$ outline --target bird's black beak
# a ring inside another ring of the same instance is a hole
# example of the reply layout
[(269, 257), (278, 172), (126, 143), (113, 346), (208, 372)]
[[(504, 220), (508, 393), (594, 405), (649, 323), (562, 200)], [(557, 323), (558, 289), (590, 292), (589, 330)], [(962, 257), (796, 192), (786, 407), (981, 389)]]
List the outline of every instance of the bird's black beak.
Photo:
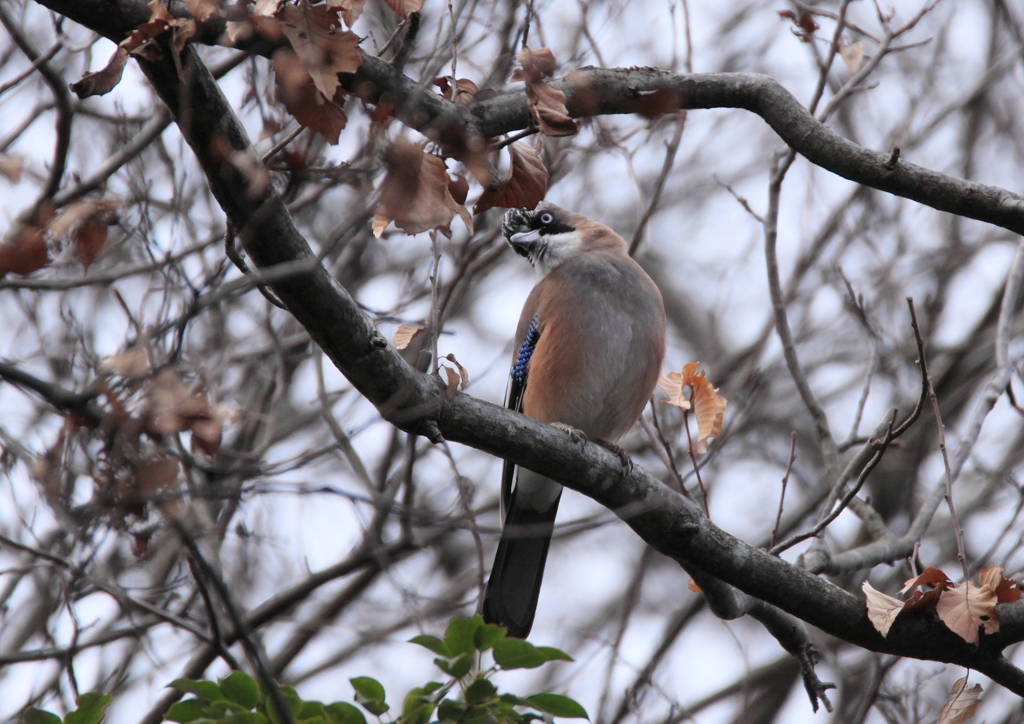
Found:
[(508, 237), (508, 242), (514, 252), (525, 258), (530, 259), (533, 251), (540, 236), (540, 231), (534, 229), (515, 233)]

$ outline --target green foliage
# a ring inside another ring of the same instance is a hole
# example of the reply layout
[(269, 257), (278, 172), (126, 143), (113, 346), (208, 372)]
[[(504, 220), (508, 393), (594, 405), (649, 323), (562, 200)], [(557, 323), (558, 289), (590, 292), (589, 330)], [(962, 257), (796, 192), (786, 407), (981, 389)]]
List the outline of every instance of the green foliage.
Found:
[[(525, 724), (533, 720), (557, 718), (588, 718), (585, 709), (573, 699), (553, 693), (540, 693), (525, 697), (500, 692), (490, 678), (499, 671), (535, 667), (554, 660), (572, 661), (568, 655), (555, 648), (535, 646), (523, 640), (506, 637), (506, 629), (486, 623), (478, 615), (471, 618), (450, 620), (443, 639), (425, 634), (410, 640), (436, 654), (435, 663), (449, 678), (447, 682), (431, 681), (408, 692), (402, 700), (400, 716), (393, 713), (380, 721), (392, 724), (482, 724), (491, 720), (500, 724)], [(164, 720), (184, 724), (308, 724), (366, 724), (366, 717), (359, 707), (347, 702), (324, 703), (302, 700), (290, 686), (277, 686), (277, 698), (265, 682), (259, 682), (239, 670), (216, 682), (185, 679), (174, 680), (169, 687), (193, 696), (169, 707)], [(24, 715), (24, 724), (99, 724), (111, 696), (87, 693), (77, 699), (78, 708), (62, 720), (50, 712), (30, 708)], [(374, 678), (363, 676), (350, 679), (356, 703), (378, 719), (391, 710), (384, 686)], [(481, 671), (481, 660), (489, 651), (495, 665)], [(282, 716), (277, 700), (287, 709), (287, 716)]]
[[(89, 693), (79, 696), (76, 700), (76, 710), (66, 713), (63, 724), (98, 724), (104, 718), (104, 711), (111, 701), (112, 696), (96, 693)], [(25, 724), (62, 724), (61, 719), (53, 713), (29, 707), (25, 712), (23, 720)]]

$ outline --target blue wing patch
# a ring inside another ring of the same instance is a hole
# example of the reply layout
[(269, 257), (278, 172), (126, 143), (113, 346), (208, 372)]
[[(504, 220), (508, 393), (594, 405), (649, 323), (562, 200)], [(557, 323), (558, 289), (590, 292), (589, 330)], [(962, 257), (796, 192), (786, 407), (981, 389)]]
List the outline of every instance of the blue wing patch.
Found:
[(527, 374), (529, 362), (534, 350), (540, 335), (537, 328), (539, 316), (535, 316), (531, 321), (525, 338), (519, 350), (512, 367), (511, 376), (514, 381), (523, 384)]

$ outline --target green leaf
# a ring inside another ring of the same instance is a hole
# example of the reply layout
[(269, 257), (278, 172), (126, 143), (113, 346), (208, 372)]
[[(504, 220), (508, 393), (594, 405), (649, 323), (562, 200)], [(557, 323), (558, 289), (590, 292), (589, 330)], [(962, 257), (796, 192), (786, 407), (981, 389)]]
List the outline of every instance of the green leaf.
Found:
[(461, 702), (450, 699), (445, 699), (438, 705), (438, 722), (458, 722), (466, 711), (466, 706)]
[(104, 716), (104, 710), (113, 698), (109, 695), (104, 695), (97, 693), (87, 693), (78, 697), (76, 701), (77, 709), (67, 714), (64, 719), (65, 724), (98, 724)]
[(495, 661), (502, 669), (509, 670), (523, 668), (536, 668), (548, 660), (544, 654), (531, 644), (523, 640), (512, 638), (504, 638), (497, 642), (492, 649)]
[(183, 724), (189, 722), (202, 718), (206, 715), (206, 710), (197, 699), (188, 699), (176, 703), (170, 707), (164, 718), (169, 721), (178, 722)]
[(378, 716), (389, 710), (390, 706), (385, 703), (385, 689), (378, 681), (370, 677), (356, 677), (349, 679), (355, 691), (355, 700), (369, 712)]
[(475, 632), (484, 624), (482, 618), (478, 614), (468, 619), (452, 619), (447, 626), (444, 642), (448, 650), (450, 658), (464, 654), (470, 654), (475, 650), (474, 639)]
[(232, 715), (220, 720), (224, 724), (269, 724), (269, 720), (262, 713), (256, 712), (246, 712)]
[(443, 671), (450, 676), (456, 679), (460, 679), (468, 674), (472, 667), (473, 661), (473, 655), (470, 653), (460, 655), (460, 656), (454, 659), (449, 659), (435, 658), (434, 663)]
[(251, 677), (241, 671), (234, 671), (219, 682), (220, 688), (223, 694), (231, 701), (241, 705), (248, 709), (253, 709), (258, 703), (260, 694), (257, 682)]
[(316, 701), (303, 701), (296, 717), (298, 721), (303, 722), (318, 717), (326, 717), (326, 707), (322, 702)]
[[(284, 720), (280, 715), (277, 709), (275, 699), (272, 692), (266, 682), (260, 682), (260, 688), (266, 711), (267, 718), (270, 720), (271, 724), (283, 724)], [(288, 711), (292, 720), (295, 719), (303, 703), (300, 697), (298, 696), (293, 687), (285, 685), (277, 687), (284, 704)]]
[(362, 712), (355, 706), (346, 702), (336, 702), (325, 707), (327, 714), (333, 724), (366, 724), (365, 718)]
[(586, 711), (578, 702), (568, 697), (550, 693), (541, 693), (526, 697), (525, 701), (533, 708), (557, 717), (570, 718), (583, 718), (590, 720)]
[(553, 647), (542, 647), (535, 647), (537, 651), (541, 652), (545, 657), (545, 661), (559, 660), (570, 661), (570, 662), (575, 660), (565, 652)]
[(203, 680), (178, 679), (170, 683), (169, 687), (186, 693), (190, 693), (208, 701), (214, 701), (225, 700), (226, 698), (218, 685), (212, 682)]
[(492, 624), (485, 624), (478, 628), (474, 634), (474, 645), (477, 650), (481, 651), (485, 651), (493, 647), (499, 641), (505, 638), (507, 631), (505, 628)]
[(25, 711), (23, 719), (23, 724), (61, 724), (61, 719), (56, 715), (47, 711), (34, 708), (30, 708)]
[(419, 635), (409, 640), (409, 642), (419, 645), (438, 655), (446, 658), (451, 656), (444, 641), (435, 636), (429, 635)]
[(431, 681), (426, 684), (422, 688), (425, 694), (431, 694), (444, 686), (441, 682)]
[(487, 707), (469, 707), (460, 720), (460, 724), (481, 724), (488, 721), (492, 714), (491, 710)]
[(486, 679), (477, 679), (468, 686), (465, 691), (465, 698), (467, 703), (472, 705), (481, 703), (496, 698), (497, 690), (493, 683)]

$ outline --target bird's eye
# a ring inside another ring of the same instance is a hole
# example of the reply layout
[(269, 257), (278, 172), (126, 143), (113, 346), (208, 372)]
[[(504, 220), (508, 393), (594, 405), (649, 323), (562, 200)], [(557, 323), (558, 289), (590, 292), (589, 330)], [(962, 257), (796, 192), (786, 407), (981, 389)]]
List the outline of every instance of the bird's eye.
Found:
[(546, 212), (541, 215), (540, 219), (542, 223), (546, 225), (550, 224), (554, 221), (553, 214)]

